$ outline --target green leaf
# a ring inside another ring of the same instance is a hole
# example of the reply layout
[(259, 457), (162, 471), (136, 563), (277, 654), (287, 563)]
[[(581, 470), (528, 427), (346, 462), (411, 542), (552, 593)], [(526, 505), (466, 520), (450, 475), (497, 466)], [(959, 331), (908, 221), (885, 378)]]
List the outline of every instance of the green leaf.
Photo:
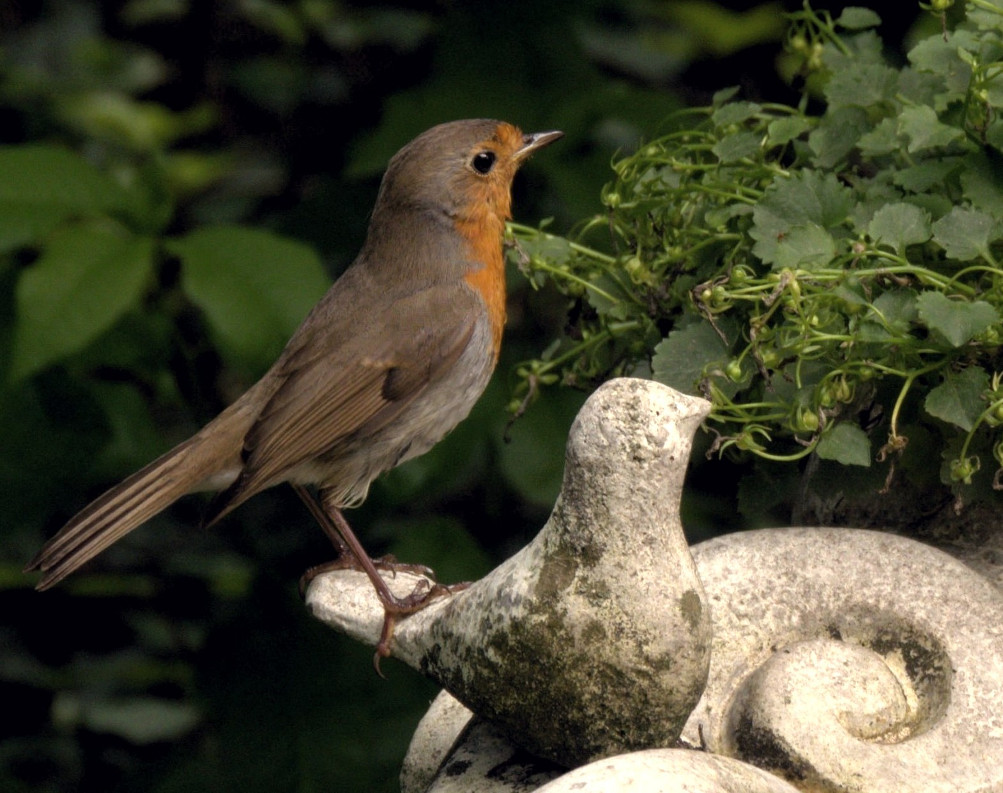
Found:
[(729, 356), (729, 351), (725, 343), (707, 320), (694, 318), (674, 329), (660, 342), (655, 346), (651, 364), (654, 379), (679, 391), (693, 395), (700, 395), (699, 383), (708, 365), (726, 361)]
[(996, 217), (1003, 217), (1003, 178), (1001, 178), (1001, 168), (995, 157), (991, 158), (980, 152), (965, 159), (964, 168), (960, 175), (960, 181), (964, 196), (975, 209), (982, 210)]
[(168, 249), (182, 260), (182, 285), (188, 297), (204, 311), (218, 342), (228, 351), (254, 366), (265, 366), (278, 355), (288, 338), (331, 284), (315, 252), (304, 244), (261, 230), (229, 226), (203, 228), (167, 244)]
[(930, 415), (960, 427), (967, 432), (971, 430), (985, 406), (981, 397), (989, 386), (989, 374), (979, 366), (970, 366), (957, 373), (948, 371), (944, 377), (944, 381), (930, 391), (925, 400), (924, 407)]
[(753, 212), (753, 225), (749, 233), (756, 242), (752, 251), (764, 262), (771, 263), (775, 260), (778, 245), (795, 226), (814, 224), (824, 229), (830, 229), (842, 224), (847, 217), (853, 204), (853, 195), (832, 173), (825, 174), (812, 170), (806, 170), (789, 177), (778, 177), (765, 193)]
[(827, 114), (813, 131), (808, 135), (809, 146), (815, 154), (815, 164), (822, 169), (831, 169), (847, 157), (862, 136), (870, 127), (866, 111), (858, 107), (839, 107)]
[(963, 130), (940, 122), (934, 109), (928, 106), (914, 106), (904, 108), (899, 116), (898, 131), (909, 139), (907, 149), (910, 154), (928, 149), (947, 146), (955, 141), (965, 138)]
[(905, 288), (886, 290), (874, 300), (872, 307), (888, 325), (893, 327), (905, 333), (918, 316), (918, 295), (914, 290)]
[(11, 249), (39, 239), (69, 217), (125, 210), (128, 205), (127, 194), (116, 182), (75, 153), (59, 148), (43, 146), (0, 147), (0, 251)]
[(10, 377), (17, 380), (35, 372), (73, 352), (79, 351), (111, 326), (129, 309), (137, 304), (151, 275), (153, 247), (151, 240), (130, 235), (111, 225), (80, 225), (68, 227), (53, 236), (40, 258), (23, 273), (16, 287), (17, 314)]
[(946, 215), (933, 224), (933, 239), (942, 246), (949, 257), (961, 261), (966, 261), (982, 256), (992, 260), (989, 250), (990, 243), (1000, 238), (1002, 225), (993, 217), (983, 212), (969, 208), (956, 206)]
[(591, 288), (587, 291), (589, 303), (593, 306), (600, 315), (616, 320), (626, 320), (631, 308), (631, 296), (622, 283), (607, 272), (600, 272), (590, 279)]
[(874, 242), (890, 245), (897, 253), (902, 254), (908, 245), (926, 242), (930, 238), (932, 233), (929, 214), (915, 205), (903, 203), (895, 203), (883, 206), (875, 212), (868, 226), (868, 234)]
[(809, 223), (793, 227), (777, 244), (772, 269), (782, 269), (786, 268), (810, 270), (819, 269), (829, 265), (836, 254), (836, 244), (831, 234), (816, 224)]
[(42, 239), (53, 229), (64, 221), (67, 211), (60, 212), (57, 208), (43, 205), (17, 204), (0, 202), (0, 253), (16, 249)]
[(931, 188), (942, 186), (949, 174), (961, 167), (962, 158), (956, 157), (947, 157), (940, 159), (928, 160), (917, 165), (898, 169), (893, 174), (893, 182), (911, 192), (923, 192)]
[(68, 150), (44, 146), (0, 147), (0, 204), (40, 205), (63, 208), (72, 211), (108, 211), (124, 208), (127, 204), (127, 194), (115, 181), (92, 166), (87, 160)]
[(81, 722), (94, 732), (106, 732), (120, 736), (131, 743), (144, 745), (164, 741), (178, 740), (193, 729), (201, 719), (201, 713), (190, 703), (146, 697), (137, 697), (123, 700), (102, 700), (84, 705), (81, 715)]
[(999, 319), (996, 309), (988, 303), (983, 301), (966, 302), (958, 300), (952, 300), (941, 292), (931, 290), (922, 292), (917, 301), (920, 318), (930, 330), (939, 333), (954, 347), (960, 347)]
[(711, 104), (712, 108), (719, 108), (730, 102), (741, 90), (740, 86), (735, 85), (726, 87), (718, 90), (712, 95)]
[(531, 258), (540, 257), (552, 266), (566, 264), (572, 252), (571, 243), (564, 237), (550, 234), (539, 230), (535, 236), (528, 238), (522, 238), (518, 241), (518, 245), (512, 249), (514, 259), (518, 261), (517, 254), (521, 251)]
[(920, 41), (908, 54), (909, 61), (921, 72), (929, 72), (938, 76), (944, 86), (937, 92), (936, 107), (942, 110), (965, 95), (971, 79), (971, 67), (958, 55), (961, 48), (978, 49), (974, 36), (970, 31), (955, 29), (947, 39), (941, 36), (930, 36)]
[(712, 146), (713, 153), (724, 163), (733, 163), (757, 154), (760, 150), (762, 135), (756, 132), (743, 131), (727, 135)]
[(885, 118), (870, 131), (860, 136), (857, 142), (857, 146), (861, 153), (867, 156), (879, 156), (890, 153), (899, 149), (901, 145), (900, 137), (896, 120), (892, 118)]
[(857, 425), (845, 422), (840, 422), (822, 436), (816, 448), (816, 452), (820, 458), (836, 461), (844, 465), (853, 465), (865, 467), (869, 467), (871, 463), (871, 447), (870, 440), (864, 431)]
[(717, 108), (711, 115), (711, 123), (718, 127), (740, 124), (756, 116), (762, 109), (761, 105), (751, 102), (737, 101), (728, 103)]
[(825, 86), (824, 93), (831, 108), (845, 106), (870, 107), (892, 99), (897, 89), (898, 71), (883, 64), (853, 64), (848, 68), (835, 72)]
[(860, 325), (858, 332), (861, 341), (884, 343), (900, 340), (909, 335), (918, 316), (917, 293), (910, 289), (901, 288), (887, 291), (878, 296), (870, 306), (870, 313)]
[(980, 30), (995, 31), (999, 29), (1001, 11), (1003, 11), (1003, 7), (1000, 6), (999, 0), (989, 0), (991, 1), (983, 5), (983, 7), (976, 6), (974, 3), (966, 5), (966, 20), (970, 23), (976, 25)]
[(881, 19), (879, 15), (870, 8), (847, 6), (836, 20), (836, 24), (848, 30), (858, 30), (875, 27), (881, 24)]
[(508, 484), (528, 502), (547, 507), (552, 505), (559, 491), (563, 475), (564, 461), (562, 453), (570, 427), (585, 398), (583, 394), (565, 389), (536, 402), (510, 429), (510, 443), (500, 442), (502, 432), (495, 435), (499, 440), (496, 450), (499, 468)]
[(1003, 151), (1003, 122), (998, 117), (988, 123), (984, 135), (984, 137), (987, 143), (999, 152)]
[[(421, 559), (421, 563), (435, 570), (437, 578), (444, 581), (473, 580), (490, 572), (494, 565), (491, 557), (458, 519), (445, 515), (430, 515), (423, 518), (409, 518), (399, 517), (382, 519), (372, 535), (383, 535), (394, 538), (389, 550), (395, 558), (402, 560)], [(551, 458), (561, 460), (560, 454)]]
[(768, 143), (772, 146), (785, 144), (797, 138), (812, 127), (811, 122), (803, 116), (789, 116), (771, 121), (767, 128), (767, 135)]

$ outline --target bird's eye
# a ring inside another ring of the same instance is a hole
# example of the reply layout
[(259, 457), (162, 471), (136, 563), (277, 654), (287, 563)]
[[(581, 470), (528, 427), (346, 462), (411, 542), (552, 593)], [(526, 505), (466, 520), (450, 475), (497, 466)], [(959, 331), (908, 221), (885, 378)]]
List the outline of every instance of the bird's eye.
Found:
[(483, 151), (476, 154), (472, 159), (471, 164), (474, 170), (480, 174), (485, 175), (489, 173), (494, 165), (496, 160), (496, 155), (491, 151)]

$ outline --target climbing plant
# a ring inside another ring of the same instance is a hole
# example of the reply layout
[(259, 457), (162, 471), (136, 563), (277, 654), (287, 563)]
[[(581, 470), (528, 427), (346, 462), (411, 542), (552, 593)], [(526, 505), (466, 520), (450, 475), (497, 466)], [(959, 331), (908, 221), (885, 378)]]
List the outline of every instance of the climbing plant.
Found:
[(705, 427), (713, 436), (710, 453), (769, 461), (830, 460), (845, 466), (867, 468), (875, 491), (893, 487), (899, 476), (938, 476), (960, 500), (989, 496), (1003, 486), (1003, 322), (1003, 3), (971, 0), (961, 21), (949, 28), (949, 0), (922, 6), (940, 22), (938, 32), (915, 43), (902, 66), (886, 62), (874, 10), (847, 7), (837, 18), (809, 6), (789, 15), (788, 53), (797, 58), (804, 90), (798, 106), (743, 101), (735, 88), (718, 92), (709, 106), (680, 112), (669, 120), (663, 133), (613, 162), (613, 178), (602, 191), (603, 212), (583, 221), (567, 237), (514, 225), (510, 254), (535, 285), (553, 284), (568, 300), (566, 333), (521, 367), (511, 409), (518, 413), (547, 385), (589, 386), (617, 374), (640, 374), (709, 399), (714, 407)]

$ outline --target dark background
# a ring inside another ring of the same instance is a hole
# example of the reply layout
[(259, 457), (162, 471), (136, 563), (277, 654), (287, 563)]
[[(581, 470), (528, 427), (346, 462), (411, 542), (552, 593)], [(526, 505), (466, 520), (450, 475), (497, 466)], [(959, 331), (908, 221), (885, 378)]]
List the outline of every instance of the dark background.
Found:
[[(221, 222), (268, 228), (314, 246), (333, 279), (358, 250), (382, 168), (394, 151), (425, 128), (448, 119), (487, 116), (513, 121), (526, 130), (564, 129), (566, 138), (537, 156), (514, 185), (516, 219), (532, 224), (550, 216), (559, 231), (601, 210), (599, 193), (613, 155), (657, 134), (664, 117), (681, 106), (706, 103), (718, 88), (739, 84), (746, 98), (796, 103), (782, 49), (784, 4), (572, 0), (377, 4), (312, 0), (295, 3), (150, 0), (123, 3), (15, 2), (0, 7), (0, 144), (62, 143), (112, 171), (135, 172), (167, 160), (174, 164), (169, 235)], [(372, 670), (371, 653), (310, 619), (297, 592), (303, 569), (330, 557), (330, 547), (290, 491), (281, 487), (253, 499), (211, 532), (199, 528), (204, 499), (186, 498), (53, 591), (38, 595), (21, 568), (43, 541), (90, 498), (200, 427), (265, 369), (268, 357), (234, 360), (210, 343), (201, 313), (179, 295), (177, 263), (164, 256), (144, 306), (77, 355), (0, 390), (0, 789), (13, 791), (394, 790), (407, 741), (436, 688), (393, 660), (384, 663), (385, 681)], [(520, 360), (539, 354), (561, 327), (565, 305), (547, 292), (533, 292), (513, 269), (506, 348), (496, 376), (471, 418), (430, 454), (384, 477), (350, 519), (373, 554), (387, 552), (434, 567), (443, 581), (477, 578), (528, 540), (545, 520), (559, 485), (565, 433), (585, 394), (553, 390), (506, 433), (513, 369)], [(695, 474), (686, 510), (691, 540), (740, 527), (732, 499), (734, 473), (717, 464)], [(0, 256), (0, 358), (11, 348), (15, 285), (35, 255), (29, 248)], [(887, 43), (906, 40), (919, 8), (895, 6), (881, 30)], [(144, 354), (115, 365), (124, 337)]]

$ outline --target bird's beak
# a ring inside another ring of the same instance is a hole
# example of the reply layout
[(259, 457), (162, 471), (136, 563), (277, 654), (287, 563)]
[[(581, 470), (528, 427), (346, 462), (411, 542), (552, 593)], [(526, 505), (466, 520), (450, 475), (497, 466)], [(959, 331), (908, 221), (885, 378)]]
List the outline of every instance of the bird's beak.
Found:
[(515, 158), (517, 162), (521, 162), (538, 149), (550, 144), (564, 136), (564, 133), (560, 131), (548, 131), (546, 132), (530, 133), (523, 135), (523, 144), (515, 153)]

